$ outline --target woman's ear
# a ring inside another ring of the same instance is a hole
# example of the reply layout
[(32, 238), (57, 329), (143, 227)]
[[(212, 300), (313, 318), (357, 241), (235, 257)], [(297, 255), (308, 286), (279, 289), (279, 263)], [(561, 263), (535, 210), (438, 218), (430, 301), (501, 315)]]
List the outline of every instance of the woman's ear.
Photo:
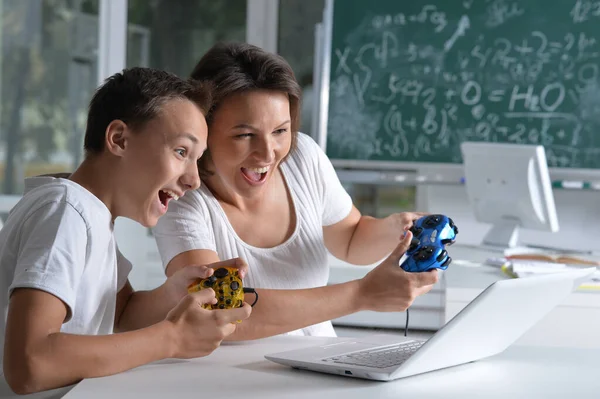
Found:
[(108, 126), (106, 130), (105, 139), (105, 146), (108, 151), (114, 155), (119, 156), (125, 151), (128, 137), (130, 132), (127, 126), (123, 121), (119, 120), (113, 120)]

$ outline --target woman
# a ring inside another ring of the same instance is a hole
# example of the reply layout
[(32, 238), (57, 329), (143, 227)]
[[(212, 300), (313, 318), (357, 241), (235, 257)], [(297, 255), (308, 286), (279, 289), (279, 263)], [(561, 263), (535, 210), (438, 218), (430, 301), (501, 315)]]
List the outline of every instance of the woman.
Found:
[[(251, 318), (238, 326), (234, 339), (253, 339), (291, 331), (295, 334), (335, 336), (330, 320), (362, 310), (389, 311), (404, 311), (417, 296), (429, 291), (437, 279), (437, 272), (407, 273), (397, 266), (399, 259), (408, 247), (412, 235), (407, 230), (421, 214), (402, 213), (379, 219), (361, 215), (340, 183), (328, 158), (311, 138), (298, 132), (301, 91), (287, 62), (280, 57), (248, 44), (220, 44), (212, 48), (200, 61), (192, 73), (192, 79), (210, 81), (215, 85), (214, 106), (208, 117), (208, 149), (198, 165), (204, 186), (169, 205), (169, 209), (155, 229), (155, 236), (167, 275), (191, 264), (209, 264), (219, 260), (240, 257), (250, 265), (243, 284), (257, 289), (260, 298)], [(326, 286), (329, 273), (327, 260), (328, 251), (341, 260), (355, 264), (373, 264), (393, 251), (391, 256), (362, 279), (338, 285)]]

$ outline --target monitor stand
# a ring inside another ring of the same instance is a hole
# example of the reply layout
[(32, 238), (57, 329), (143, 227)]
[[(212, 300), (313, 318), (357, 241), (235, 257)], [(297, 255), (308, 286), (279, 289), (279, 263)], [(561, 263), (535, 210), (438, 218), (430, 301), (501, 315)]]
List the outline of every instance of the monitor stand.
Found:
[(480, 246), (481, 248), (495, 252), (500, 252), (507, 256), (518, 254), (591, 254), (594, 252), (592, 251), (573, 250), (565, 248), (562, 248), (532, 244), (519, 243), (519, 226), (517, 222), (508, 220), (504, 220), (492, 226), (492, 227), (485, 236)]
[(494, 224), (483, 239), (483, 246), (487, 246), (498, 247), (498, 249), (514, 248), (517, 247), (519, 232), (519, 226), (516, 221), (504, 220)]
[(519, 225), (517, 221), (503, 220), (493, 225), (484, 238), (480, 246), (480, 248), (490, 251), (499, 253), (505, 256), (509, 256), (515, 254), (540, 253), (540, 249), (527, 245), (519, 245)]

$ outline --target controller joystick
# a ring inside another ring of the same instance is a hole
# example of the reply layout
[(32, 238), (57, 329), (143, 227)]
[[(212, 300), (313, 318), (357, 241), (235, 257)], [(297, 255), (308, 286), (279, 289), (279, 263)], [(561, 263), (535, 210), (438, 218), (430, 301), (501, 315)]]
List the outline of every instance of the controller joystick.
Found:
[(414, 237), (416, 237), (420, 236), (423, 231), (423, 228), (419, 227), (417, 227), (413, 225), (409, 230), (411, 231)]
[(244, 289), (239, 275), (239, 271), (235, 268), (227, 268), (223, 267), (215, 270), (212, 276), (205, 279), (199, 279), (188, 287), (188, 293), (197, 292), (206, 288), (212, 288), (215, 292), (217, 300), (217, 304), (202, 304), (203, 308), (208, 309), (227, 309), (241, 307), (244, 301)]
[(416, 249), (417, 249), (420, 244), (420, 241), (416, 238), (413, 237), (411, 240), (411, 242), (410, 246), (408, 250), (408, 252), (412, 252)]

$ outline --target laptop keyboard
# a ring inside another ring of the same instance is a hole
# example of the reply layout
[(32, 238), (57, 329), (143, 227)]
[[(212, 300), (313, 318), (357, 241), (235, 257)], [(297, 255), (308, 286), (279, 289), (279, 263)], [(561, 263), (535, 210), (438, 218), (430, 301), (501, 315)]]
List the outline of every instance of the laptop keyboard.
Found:
[(326, 362), (359, 366), (364, 366), (376, 368), (385, 368), (400, 365), (419, 349), (423, 345), (425, 341), (411, 341), (402, 344), (380, 348), (366, 350), (322, 359), (322, 361)]

